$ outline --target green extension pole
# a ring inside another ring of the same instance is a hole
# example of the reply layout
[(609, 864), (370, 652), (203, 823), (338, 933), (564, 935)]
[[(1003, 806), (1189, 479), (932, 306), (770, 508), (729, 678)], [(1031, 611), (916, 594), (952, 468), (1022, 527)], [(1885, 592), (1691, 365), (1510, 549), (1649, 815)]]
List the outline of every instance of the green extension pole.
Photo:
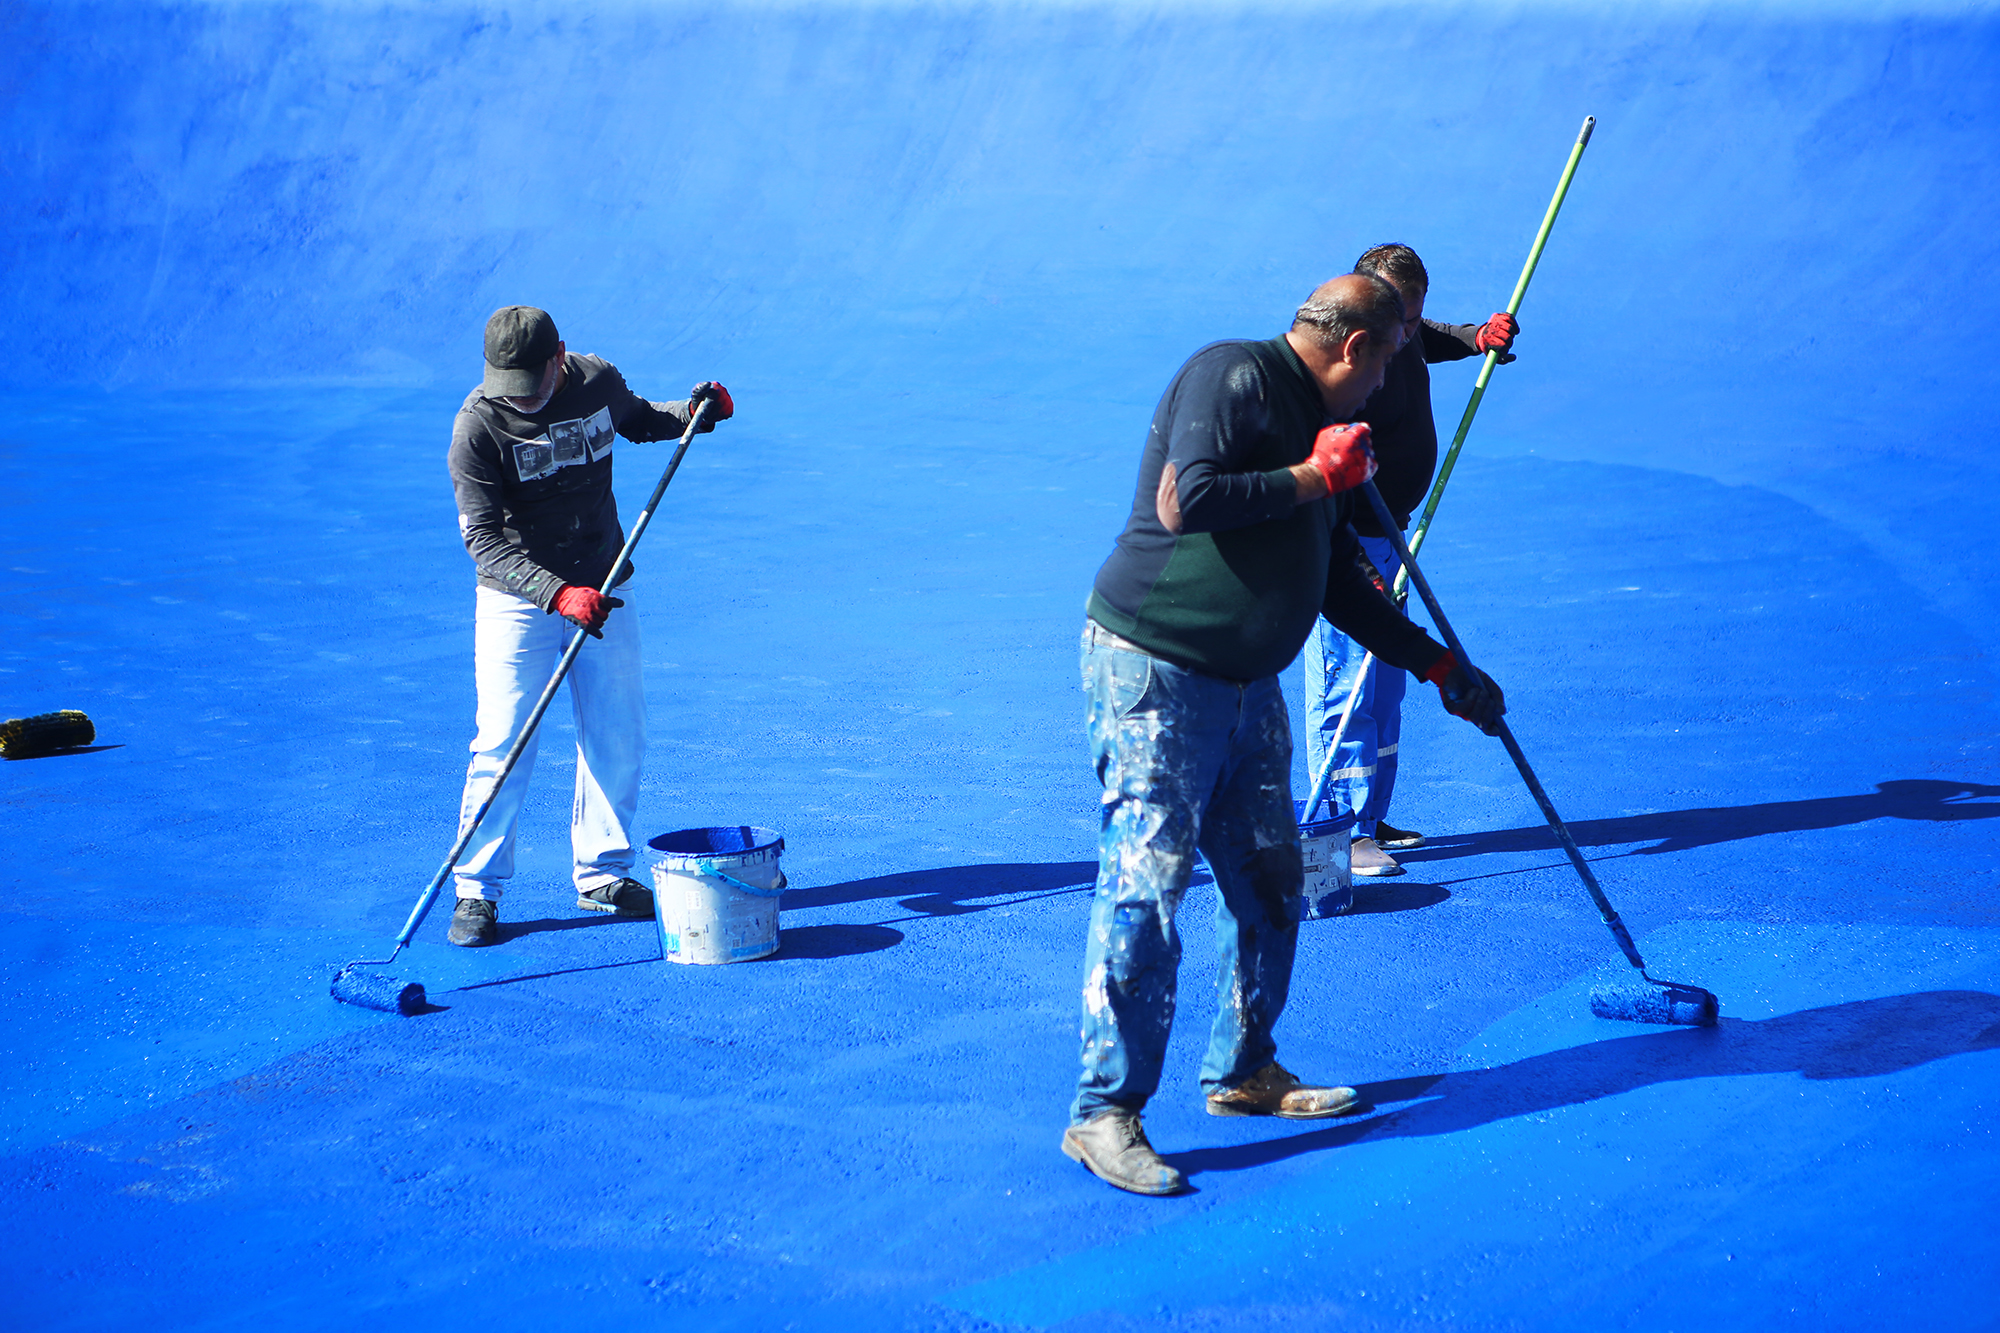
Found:
[[(1500, 352), (1488, 350), (1452, 442), (1441, 463), (1419, 519), (1407, 542), (1412, 555), (1420, 551), (1498, 360)], [(1508, 314), (1516, 316), (1584, 151), (1594, 131), (1595, 117), (1586, 116), (1505, 309)], [(1335, 759), (1375, 660), (1372, 654), (1365, 657), (1342, 711), (1340, 722), (1328, 745), (1305, 807), (1301, 823), (1311, 823), (1331, 778)], [(1390, 593), (1399, 607), (1406, 601), (1410, 574), (1407, 565), (1399, 569)]]
[[(1412, 555), (1418, 554), (1499, 358), (1498, 351), (1488, 351), (1452, 442), (1442, 462), (1409, 544)], [(1517, 315), (1578, 165), (1595, 127), (1594, 117), (1586, 116), (1505, 310), (1510, 315)], [(1395, 592), (1399, 602), (1406, 597), (1409, 575), (1406, 567), (1397, 576)]]

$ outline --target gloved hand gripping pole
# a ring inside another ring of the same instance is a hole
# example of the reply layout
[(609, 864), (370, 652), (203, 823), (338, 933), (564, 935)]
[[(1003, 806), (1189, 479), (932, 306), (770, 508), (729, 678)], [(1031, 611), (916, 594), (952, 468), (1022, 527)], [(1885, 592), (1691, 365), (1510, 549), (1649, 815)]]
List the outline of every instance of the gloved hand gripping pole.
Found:
[[(1496, 720), (1497, 732), (1522, 778), (1629, 963), (1650, 983), (1661, 990), (1635, 995), (1622, 988), (1601, 988), (1592, 996), (1592, 1009), (1598, 1016), (1636, 1021), (1706, 1026), (1716, 1023), (1718, 998), (1702, 988), (1652, 978), (1625, 924), (1603, 891), (1584, 856), (1550, 800), (1503, 717)], [(1399, 558), (1461, 670), (1475, 680), (1479, 678), (1462, 643), (1451, 626), (1372, 479), (1361, 488), (1396, 548)]]
[[(479, 806), (462, 824), (457, 839), (415, 905), (386, 958), (355, 960), (345, 965), (333, 979), (331, 991), (336, 999), (364, 1006), (409, 1014), (420, 1011), (426, 1002), (422, 984), (396, 982), (393, 978), (356, 973), (353, 968), (390, 965), (419, 928), (528, 744), (586, 640), (587, 632), (579, 628), (571, 639), (519, 735), (507, 751)], [(674, 453), (598, 591), (608, 597), (644, 533), (713, 401), (703, 398), (692, 415)]]
[[(1421, 548), (1500, 355), (1497, 349), (1488, 351), (1452, 442), (1441, 463), (1421, 515), (1408, 540), (1413, 554)], [(1594, 117), (1586, 116), (1505, 309), (1509, 315), (1517, 315), (1583, 153), (1594, 130)], [(1305, 820), (1311, 822), (1329, 784), (1335, 761), (1376, 658), (1370, 653), (1363, 660), (1344, 705), (1337, 727), (1327, 746), (1305, 807)], [(1399, 608), (1407, 601), (1408, 566), (1397, 574), (1390, 594)], [(1384, 520), (1385, 530), (1394, 524)]]

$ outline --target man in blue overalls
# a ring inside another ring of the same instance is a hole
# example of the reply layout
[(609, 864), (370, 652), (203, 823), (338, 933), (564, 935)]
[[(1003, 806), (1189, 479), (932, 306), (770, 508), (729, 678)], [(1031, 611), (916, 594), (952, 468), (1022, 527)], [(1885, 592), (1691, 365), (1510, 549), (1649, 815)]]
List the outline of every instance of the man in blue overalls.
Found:
[[(1422, 318), (1429, 274), (1409, 246), (1385, 243), (1363, 253), (1354, 271), (1380, 277), (1396, 287), (1405, 307), (1404, 343), (1387, 367), (1382, 385), (1363, 405), (1354, 419), (1368, 423), (1379, 466), (1377, 487), (1403, 530), (1427, 493), (1437, 464), (1438, 440), (1432, 411), (1428, 365), (1498, 351), (1502, 363), (1513, 360), (1510, 349), (1519, 327), (1511, 315), (1496, 312), (1485, 324), (1446, 325)], [(1408, 680), (1401, 669), (1378, 662), (1368, 670), (1326, 788), (1333, 808), (1355, 813), (1350, 864), (1355, 875), (1386, 876), (1404, 873), (1387, 849), (1421, 846), (1423, 836), (1385, 822), (1399, 763), (1401, 706)], [(1307, 773), (1317, 775), (1366, 655), (1366, 648), (1324, 618), (1317, 623), (1303, 653), (1310, 726), (1307, 737)], [(1357, 505), (1351, 519), (1370, 569), (1389, 587), (1401, 569), (1392, 545), (1370, 505)]]

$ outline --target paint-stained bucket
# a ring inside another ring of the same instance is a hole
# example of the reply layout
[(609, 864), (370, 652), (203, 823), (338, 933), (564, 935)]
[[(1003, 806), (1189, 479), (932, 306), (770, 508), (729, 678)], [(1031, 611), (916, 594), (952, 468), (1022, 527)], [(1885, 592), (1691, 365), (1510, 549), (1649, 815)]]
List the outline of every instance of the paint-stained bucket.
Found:
[(779, 865), (785, 842), (775, 831), (743, 825), (681, 830), (654, 837), (646, 844), (657, 855), (652, 867), (657, 922), (664, 959), (685, 964), (723, 964), (766, 957), (779, 946), (779, 905), (787, 881)]
[[(1353, 812), (1341, 812), (1328, 818), (1300, 824), (1301, 853), (1304, 865), (1305, 918), (1324, 919), (1348, 912), (1353, 906), (1351, 867), (1350, 832), (1355, 822)], [(1305, 819), (1304, 801), (1294, 800), (1295, 818)]]

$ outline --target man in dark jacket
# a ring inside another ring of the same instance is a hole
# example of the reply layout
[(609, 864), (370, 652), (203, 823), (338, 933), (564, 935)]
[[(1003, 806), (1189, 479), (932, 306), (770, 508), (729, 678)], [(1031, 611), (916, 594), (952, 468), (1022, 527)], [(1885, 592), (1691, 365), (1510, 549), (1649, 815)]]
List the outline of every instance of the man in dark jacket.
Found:
[[(1391, 826), (1385, 818), (1394, 787), (1399, 759), (1401, 705), (1407, 681), (1402, 669), (1378, 661), (1361, 677), (1366, 647), (1324, 618), (1317, 623), (1304, 652), (1306, 697), (1308, 701), (1307, 772), (1316, 776), (1357, 678), (1363, 682), (1327, 788), (1329, 804), (1356, 814), (1350, 860), (1354, 875), (1401, 875), (1402, 868), (1385, 849), (1421, 846), (1423, 835)], [(1385, 243), (1363, 253), (1354, 271), (1381, 277), (1396, 288), (1405, 306), (1405, 342), (1387, 368), (1383, 383), (1355, 416), (1370, 425), (1380, 469), (1376, 484), (1402, 529), (1422, 504), (1437, 465), (1438, 441), (1432, 410), (1428, 364), (1471, 357), (1494, 349), (1506, 363), (1518, 326), (1511, 315), (1496, 312), (1485, 324), (1446, 325), (1422, 318), (1429, 275), (1409, 246)], [(1371, 506), (1357, 505), (1351, 520), (1369, 565), (1390, 586), (1401, 566)]]
[(1277, 1063), (1272, 1029), (1286, 1001), (1303, 904), (1303, 869), (1290, 792), (1291, 737), (1277, 678), (1323, 613), (1389, 661), (1438, 683), (1450, 708), (1486, 728), (1505, 710), (1497, 686), (1469, 674), (1379, 593), (1356, 565), (1350, 490), (1374, 472), (1366, 425), (1344, 424), (1378, 384), (1400, 341), (1402, 306), (1393, 286), (1371, 275), (1345, 275), (1319, 288), (1279, 339), (1210, 344), (1183, 365), (1158, 405), (1143, 455), (1132, 513), (1089, 598), (1081, 659), (1091, 742), (1103, 790), (1099, 872), (1085, 953), (1081, 1078), (1062, 1149), (1109, 1183), (1137, 1193), (1170, 1194), (1186, 1183), (1148, 1144), (1139, 1115), (1158, 1085), (1174, 1007), (1180, 947), (1174, 917), (1199, 854), (1217, 881), (1220, 1007), (1200, 1076), (1210, 1114), (1319, 1118), (1357, 1109), (1353, 1088), (1304, 1085)]
[[(494, 312), (485, 331), (485, 381), (467, 397), (457, 416), (448, 458), (464, 542), (477, 568), (475, 639), (477, 729), (461, 807), (461, 821), (475, 813), (565, 649), (566, 620), (591, 636), (568, 673), (578, 747), (571, 837), (578, 908), (629, 915), (652, 914), (651, 893), (629, 875), (636, 859), (630, 831), (637, 804), (645, 727), (637, 617), (611, 615), (625, 600), (599, 592), (625, 540), (612, 493), (612, 450), (616, 435), (638, 443), (679, 437), (702, 400), (714, 399), (703, 429), (734, 413), (726, 388), (705, 381), (685, 403), (648, 403), (629, 390), (615, 366), (595, 356), (569, 354), (547, 312), (517, 305)], [(452, 944), (479, 947), (497, 939), (497, 903), (513, 869), (514, 834), (536, 752), (531, 740), (455, 869), (457, 904), (448, 936)], [(634, 571), (629, 563), (616, 580), (621, 587)]]

